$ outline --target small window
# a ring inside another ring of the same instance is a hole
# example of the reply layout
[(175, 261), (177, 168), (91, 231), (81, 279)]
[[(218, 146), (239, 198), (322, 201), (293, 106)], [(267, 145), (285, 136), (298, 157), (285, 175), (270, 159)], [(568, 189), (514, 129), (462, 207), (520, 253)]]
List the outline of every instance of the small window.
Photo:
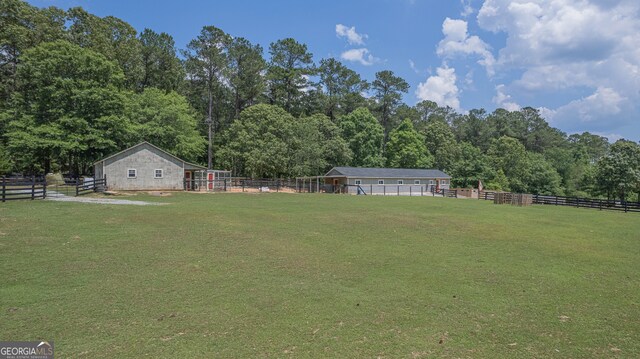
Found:
[(161, 169), (155, 169), (154, 172), (154, 178), (163, 178), (163, 170)]
[(420, 185), (420, 180), (414, 180), (414, 184), (416, 185)]
[(447, 183), (447, 181), (445, 180), (441, 180), (441, 184), (446, 185)]
[(356, 179), (355, 181), (355, 185), (361, 185), (362, 184), (360, 179)]
[(127, 174), (127, 178), (135, 178), (137, 177), (137, 173), (136, 169), (128, 169)]
[(404, 180), (399, 180), (398, 179), (397, 184), (402, 185), (404, 184), (403, 181)]
[(434, 180), (429, 180), (429, 184), (432, 185), (434, 184)]
[(384, 185), (384, 180), (378, 180), (378, 185)]

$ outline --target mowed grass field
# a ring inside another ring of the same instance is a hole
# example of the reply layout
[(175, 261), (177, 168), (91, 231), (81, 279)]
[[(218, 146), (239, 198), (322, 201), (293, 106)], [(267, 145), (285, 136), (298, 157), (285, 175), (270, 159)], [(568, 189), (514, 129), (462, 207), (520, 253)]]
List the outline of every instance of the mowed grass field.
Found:
[(485, 201), (411, 197), (387, 197), (299, 194), (202, 194), (176, 193), (169, 197), (136, 196), (128, 198), (169, 203), (163, 206), (121, 206), (45, 201), (22, 201), (0, 204), (0, 340), (54, 340), (57, 358), (191, 358), (377, 358), (577, 358), (640, 357), (640, 215), (561, 207), (526, 207), (497, 206)]

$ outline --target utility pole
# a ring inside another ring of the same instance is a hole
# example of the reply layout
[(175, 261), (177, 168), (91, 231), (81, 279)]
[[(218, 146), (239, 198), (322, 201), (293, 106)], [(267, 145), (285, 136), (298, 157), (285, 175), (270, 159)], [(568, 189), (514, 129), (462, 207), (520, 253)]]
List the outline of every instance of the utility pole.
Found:
[(213, 134), (212, 129), (213, 125), (212, 114), (212, 95), (211, 88), (209, 88), (209, 99), (208, 116), (204, 123), (208, 125), (208, 165), (207, 170), (212, 170), (213, 169), (212, 164), (212, 155), (213, 157), (212, 148), (212, 144)]

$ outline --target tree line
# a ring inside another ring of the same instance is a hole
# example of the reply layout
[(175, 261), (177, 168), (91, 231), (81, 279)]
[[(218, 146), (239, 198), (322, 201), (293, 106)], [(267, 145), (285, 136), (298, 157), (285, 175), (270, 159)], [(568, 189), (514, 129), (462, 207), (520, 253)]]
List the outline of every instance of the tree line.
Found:
[[(482, 181), (487, 189), (573, 196), (596, 196), (626, 198), (640, 194), (640, 147), (637, 142), (620, 140), (611, 145), (605, 137), (587, 133), (568, 135), (548, 124), (536, 109), (526, 107), (518, 111), (474, 109), (465, 114), (426, 100), (412, 106), (401, 101), (410, 88), (406, 81), (389, 70), (379, 71), (370, 82), (332, 57), (316, 61), (305, 45), (290, 37), (272, 42), (266, 50), (242, 37), (233, 36), (214, 26), (207, 26), (183, 49), (177, 49), (172, 35), (145, 29), (139, 34), (131, 25), (113, 16), (98, 17), (78, 7), (64, 10), (55, 7), (37, 8), (19, 0), (6, 0), (0, 3), (0, 174), (62, 172), (74, 176), (91, 173), (93, 162), (145, 139), (187, 160), (204, 163), (211, 157), (213, 167), (233, 170), (233, 175), (268, 178), (319, 175), (335, 165), (440, 169), (453, 176), (453, 186), (470, 187)], [(207, 142), (212, 142), (212, 156), (207, 155)]]

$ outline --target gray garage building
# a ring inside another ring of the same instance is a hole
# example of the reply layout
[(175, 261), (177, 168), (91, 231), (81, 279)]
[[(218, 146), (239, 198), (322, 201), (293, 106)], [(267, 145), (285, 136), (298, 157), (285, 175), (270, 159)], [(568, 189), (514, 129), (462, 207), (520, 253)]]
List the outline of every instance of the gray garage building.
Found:
[(205, 171), (205, 167), (187, 162), (145, 141), (94, 163), (94, 174), (96, 178), (107, 177), (107, 186), (109, 190), (180, 190), (185, 189), (185, 185), (191, 183), (195, 173)]
[(449, 189), (451, 177), (442, 171), (435, 169), (410, 169), (388, 168), (335, 167), (322, 177), (325, 185), (331, 185), (335, 188), (340, 187), (346, 188), (346, 192), (351, 193), (357, 191), (357, 185), (360, 185), (365, 192), (382, 193), (388, 188), (392, 187), (396, 190), (402, 192), (409, 192), (412, 188), (419, 191), (422, 187), (425, 191), (436, 190)]

